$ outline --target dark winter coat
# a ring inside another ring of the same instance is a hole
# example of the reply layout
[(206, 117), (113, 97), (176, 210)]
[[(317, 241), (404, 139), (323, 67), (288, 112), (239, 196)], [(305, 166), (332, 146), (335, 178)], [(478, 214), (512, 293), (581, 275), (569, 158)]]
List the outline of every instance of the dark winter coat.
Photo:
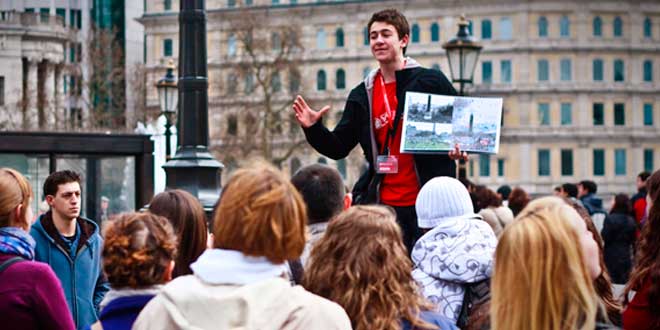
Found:
[[(377, 71), (375, 69), (367, 78), (350, 92), (340, 121), (332, 131), (328, 130), (320, 120), (308, 128), (304, 129), (305, 136), (310, 145), (318, 152), (335, 160), (345, 158), (357, 144), (361, 146), (369, 166), (356, 183), (353, 189), (354, 200), (358, 200), (367, 193), (369, 183), (375, 174), (374, 167), (375, 160), (381, 148), (377, 145), (372, 122), (372, 97), (374, 82)], [(404, 69), (396, 72), (397, 113), (403, 114), (405, 93), (409, 91), (447, 95), (457, 95), (456, 91), (448, 80), (440, 71), (423, 68), (413, 60), (408, 58)], [(447, 154), (414, 154), (414, 164), (420, 187), (430, 179), (437, 176), (456, 176), (456, 163), (449, 158)]]
[(628, 276), (632, 266), (632, 247), (635, 240), (636, 223), (630, 215), (623, 213), (611, 213), (605, 219), (601, 235), (604, 242), (604, 260), (613, 283), (618, 284), (627, 284)]

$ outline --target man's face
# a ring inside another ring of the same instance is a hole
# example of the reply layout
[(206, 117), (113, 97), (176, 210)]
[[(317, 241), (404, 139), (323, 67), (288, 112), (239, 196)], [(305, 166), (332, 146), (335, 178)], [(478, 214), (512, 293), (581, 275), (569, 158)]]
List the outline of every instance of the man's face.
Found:
[(643, 180), (638, 176), (636, 179), (636, 185), (638, 189), (641, 189), (645, 187), (645, 181), (641, 181)]
[(403, 57), (403, 48), (408, 44), (408, 37), (407, 35), (400, 39), (396, 29), (393, 25), (383, 22), (373, 22), (370, 28), (369, 34), (370, 40), (370, 49), (375, 59), (380, 63), (389, 63)]
[(56, 194), (46, 196), (46, 199), (53, 212), (58, 214), (61, 217), (67, 220), (74, 220), (80, 215), (81, 195), (81, 189), (78, 182), (71, 182), (59, 185)]
[(584, 185), (578, 184), (578, 197), (581, 197), (588, 194), (588, 191), (582, 186)]

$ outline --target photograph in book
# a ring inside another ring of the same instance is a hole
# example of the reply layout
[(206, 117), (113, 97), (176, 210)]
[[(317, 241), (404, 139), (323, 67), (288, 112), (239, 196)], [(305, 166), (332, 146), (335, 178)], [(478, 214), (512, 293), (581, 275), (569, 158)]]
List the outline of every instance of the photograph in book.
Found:
[(402, 138), (400, 152), (405, 153), (423, 153), (446, 152), (452, 149), (454, 145), (458, 144), (461, 150), (476, 153), (489, 153), (493, 154), (498, 153), (502, 113), (502, 98), (482, 98), (449, 96), (412, 92), (407, 92), (405, 99)]

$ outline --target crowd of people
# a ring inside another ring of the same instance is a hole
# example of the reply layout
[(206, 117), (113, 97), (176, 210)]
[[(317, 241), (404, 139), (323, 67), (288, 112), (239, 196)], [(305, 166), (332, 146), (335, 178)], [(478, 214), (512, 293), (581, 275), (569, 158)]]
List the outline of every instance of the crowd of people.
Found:
[[(320, 120), (330, 107), (315, 111), (298, 95), (292, 107), (310, 145), (328, 158), (341, 159), (360, 143), (368, 166), (350, 194), (336, 169), (319, 164), (303, 167), (289, 181), (277, 168), (259, 163), (235, 171), (225, 186), (209, 220), (198, 200), (183, 190), (171, 190), (156, 195), (144, 212), (127, 213), (105, 222), (101, 231), (95, 222), (81, 216), (81, 177), (73, 171), (53, 172), (42, 186), (48, 208), (34, 223), (31, 206), (34, 197), (29, 182), (16, 170), (0, 167), (0, 325), (9, 329), (138, 329), (270, 329), (445, 330), (462, 329), (527, 330), (660, 329), (660, 171), (638, 175), (638, 191), (632, 198), (617, 194), (608, 214), (592, 180), (558, 186), (555, 195), (533, 198), (520, 187), (501, 186), (497, 191), (455, 178), (457, 161), (468, 157), (458, 146), (444, 154), (400, 154), (402, 95), (408, 91), (457, 95), (451, 84), (440, 71), (427, 69), (405, 54), (411, 32), (407, 20), (398, 10), (388, 9), (374, 14), (367, 26), (371, 51), (379, 65), (350, 93), (339, 124), (331, 131)], [(613, 291), (614, 284), (625, 285), (622, 296)]]
[[(421, 188), (416, 200), (417, 225), (424, 233), (409, 252), (393, 209), (380, 205), (352, 205), (338, 171), (321, 163), (302, 168), (289, 180), (278, 170), (262, 163), (237, 171), (226, 185), (214, 212), (210, 231), (201, 204), (186, 191), (172, 190), (156, 195), (145, 212), (123, 214), (107, 223), (101, 236), (94, 222), (80, 216), (80, 176), (70, 171), (54, 172), (43, 185), (51, 209), (33, 224), (30, 204), (34, 198), (29, 183), (20, 173), (8, 168), (0, 169), (0, 314), (10, 329), (496, 329), (657, 329), (660, 324), (660, 301), (655, 283), (660, 280), (660, 172), (640, 174), (646, 207), (637, 240), (633, 204), (625, 194), (617, 195), (600, 231), (596, 226), (581, 196), (549, 196), (533, 199), (514, 218), (502, 200), (517, 190), (503, 187), (496, 192), (448, 177), (434, 177)], [(626, 284), (623, 296), (616, 296), (611, 284)], [(298, 276), (292, 277), (294, 265), (299, 265)]]

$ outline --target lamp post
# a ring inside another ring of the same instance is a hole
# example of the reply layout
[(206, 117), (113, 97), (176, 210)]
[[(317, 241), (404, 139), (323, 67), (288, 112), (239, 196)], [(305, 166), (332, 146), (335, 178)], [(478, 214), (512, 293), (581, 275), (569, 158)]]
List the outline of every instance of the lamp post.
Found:
[[(442, 45), (445, 50), (449, 64), (452, 82), (459, 83), (459, 95), (464, 97), (464, 85), (473, 82), (473, 76), (476, 65), (482, 46), (472, 38), (468, 29), (469, 24), (464, 15), (460, 16), (458, 24), (458, 31), (455, 37)], [(465, 160), (460, 159), (459, 163), (457, 175), (459, 179), (467, 177)]]
[(161, 114), (165, 116), (166, 120), (165, 127), (166, 149), (166, 158), (168, 161), (171, 157), (171, 133), (170, 129), (173, 121), (176, 115), (178, 103), (178, 92), (177, 81), (173, 73), (174, 68), (174, 64), (172, 60), (170, 60), (167, 67), (166, 75), (155, 84), (158, 91), (159, 103), (161, 110)]
[(188, 191), (199, 200), (208, 216), (219, 197), (221, 190), (221, 171), (224, 166), (211, 155), (208, 149), (208, 93), (207, 60), (206, 17), (204, 0), (181, 0), (179, 16), (179, 69), (178, 88), (180, 108), (178, 114), (178, 147), (175, 154), (163, 167), (166, 172), (166, 189), (182, 189)]

